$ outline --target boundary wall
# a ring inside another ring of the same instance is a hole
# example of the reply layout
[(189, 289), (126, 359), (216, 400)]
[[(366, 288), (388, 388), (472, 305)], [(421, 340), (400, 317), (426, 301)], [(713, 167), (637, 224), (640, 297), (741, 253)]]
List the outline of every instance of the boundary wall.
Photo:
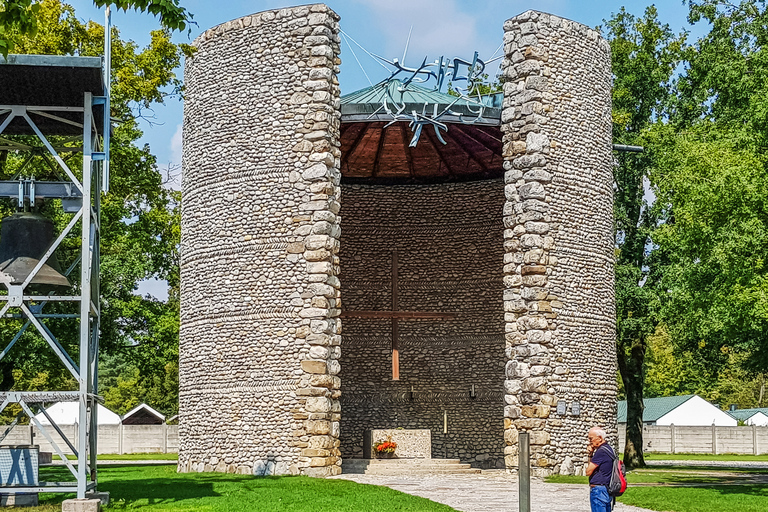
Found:
[[(163, 453), (177, 453), (179, 444), (178, 425), (101, 425), (98, 429), (98, 454)], [(3, 441), (3, 445), (25, 445), (32, 444), (40, 446), (40, 451), (55, 453), (51, 445), (37, 427), (29, 425), (16, 425)], [(72, 454), (71, 450), (52, 427), (47, 427), (46, 431), (66, 454)], [(77, 433), (78, 425), (61, 425), (60, 428), (77, 447)]]
[[(643, 452), (679, 453), (722, 454), (726, 453), (759, 455), (768, 454), (768, 427), (758, 426), (679, 426), (671, 425), (667, 426), (645, 425), (643, 429)], [(625, 424), (621, 424), (619, 430), (619, 447), (623, 448), (625, 441)]]

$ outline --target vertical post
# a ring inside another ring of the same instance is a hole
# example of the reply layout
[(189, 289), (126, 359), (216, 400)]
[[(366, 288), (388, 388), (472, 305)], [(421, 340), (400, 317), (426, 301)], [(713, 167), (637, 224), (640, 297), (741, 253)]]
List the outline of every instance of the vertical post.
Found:
[(88, 471), (87, 447), (88, 443), (88, 403), (90, 363), (90, 344), (91, 330), (90, 326), (91, 310), (91, 272), (93, 261), (93, 254), (91, 240), (92, 208), (92, 155), (93, 151), (92, 126), (93, 119), (92, 108), (93, 102), (91, 93), (87, 91), (84, 95), (83, 143), (82, 184), (83, 184), (81, 250), (80, 320), (79, 367), (79, 417), (77, 437), (78, 443), (78, 464), (77, 499), (85, 499)]
[(758, 447), (757, 428), (755, 424), (753, 422), (752, 427), (752, 437), (753, 451), (753, 455), (757, 455), (759, 454)]
[(162, 425), (163, 427), (162, 453), (168, 453), (168, 424), (164, 421)]
[(714, 422), (712, 425), (712, 454), (717, 455), (717, 437), (716, 426)]
[(124, 452), (124, 447), (123, 449), (124, 444), (123, 440), (124, 432), (124, 427), (122, 423), (122, 421), (119, 425), (118, 432), (119, 436), (118, 437), (118, 452), (121, 456)]
[(104, 26), (105, 34), (104, 63), (104, 81), (106, 102), (104, 106), (103, 149), (105, 156), (103, 163), (101, 190), (105, 193), (109, 191), (109, 167), (110, 163), (109, 158), (110, 152), (109, 148), (111, 135), (110, 131), (111, 75), (111, 7), (107, 6), (105, 10), (105, 22)]
[[(392, 380), (399, 380), (399, 331), (398, 318), (394, 317), (392, 319)], [(392, 294), (392, 310), (397, 311), (399, 306), (398, 301), (398, 262), (397, 251), (395, 250), (392, 254), (392, 278), (391, 282)]]
[(530, 453), (529, 434), (526, 432), (520, 432), (518, 438), (519, 456), (518, 467), (519, 491), (519, 512), (531, 512), (530, 491)]
[(671, 448), (670, 450), (672, 454), (676, 454), (675, 443), (675, 436), (676, 438), (675, 429), (675, 425), (671, 423), (670, 428), (671, 444)]

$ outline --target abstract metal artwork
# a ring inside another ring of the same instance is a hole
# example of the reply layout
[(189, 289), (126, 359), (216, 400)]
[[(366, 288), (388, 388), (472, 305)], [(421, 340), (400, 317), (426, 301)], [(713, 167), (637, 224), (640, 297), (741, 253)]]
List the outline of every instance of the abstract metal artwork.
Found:
[[(424, 103), (421, 112), (414, 109), (408, 112), (406, 103), (392, 94), (389, 88), (381, 106), (370, 118), (382, 111), (391, 116), (392, 120), (385, 128), (399, 121), (408, 121), (413, 134), (409, 146), (416, 147), (424, 126), (432, 126), (438, 139), (442, 144), (446, 144), (439, 130), (447, 131), (448, 125), (440, 120), (447, 115), (456, 116), (462, 124), (472, 124), (482, 120), (488, 94), (482, 94), (482, 90), (493, 91), (493, 86), (488, 80), (488, 75), (485, 71), (486, 65), (502, 57), (493, 58), (486, 62), (480, 59), (478, 52), (474, 52), (472, 60), (458, 58), (448, 59), (443, 56), (428, 64), (426, 56), (418, 67), (407, 67), (396, 58), (390, 61), (379, 56), (373, 56), (395, 68), (383, 83), (398, 82), (397, 91), (402, 94), (409, 90), (410, 84), (425, 84), (434, 80), (434, 90), (441, 93), (447, 79), (450, 87), (449, 92), (456, 97), (451, 103), (441, 109), (435, 104)], [(470, 117), (463, 113), (454, 111), (453, 107), (459, 103), (471, 113)], [(456, 82), (466, 82), (465, 87), (456, 87)]]

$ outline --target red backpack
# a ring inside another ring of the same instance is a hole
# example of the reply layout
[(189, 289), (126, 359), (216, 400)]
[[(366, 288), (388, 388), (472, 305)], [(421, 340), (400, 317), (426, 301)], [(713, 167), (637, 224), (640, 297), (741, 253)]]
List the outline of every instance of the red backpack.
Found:
[(613, 462), (611, 477), (607, 488), (609, 496), (614, 497), (621, 496), (626, 491), (627, 483), (625, 476), (626, 472), (624, 464), (617, 456), (611, 447), (606, 444), (607, 447)]

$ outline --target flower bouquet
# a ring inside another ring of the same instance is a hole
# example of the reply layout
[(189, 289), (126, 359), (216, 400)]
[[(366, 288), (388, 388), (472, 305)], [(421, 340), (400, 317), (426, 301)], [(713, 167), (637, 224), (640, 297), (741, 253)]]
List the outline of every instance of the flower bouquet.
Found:
[(392, 458), (394, 454), (398, 444), (391, 440), (391, 436), (387, 436), (387, 440), (374, 443), (374, 448), (377, 458)]

